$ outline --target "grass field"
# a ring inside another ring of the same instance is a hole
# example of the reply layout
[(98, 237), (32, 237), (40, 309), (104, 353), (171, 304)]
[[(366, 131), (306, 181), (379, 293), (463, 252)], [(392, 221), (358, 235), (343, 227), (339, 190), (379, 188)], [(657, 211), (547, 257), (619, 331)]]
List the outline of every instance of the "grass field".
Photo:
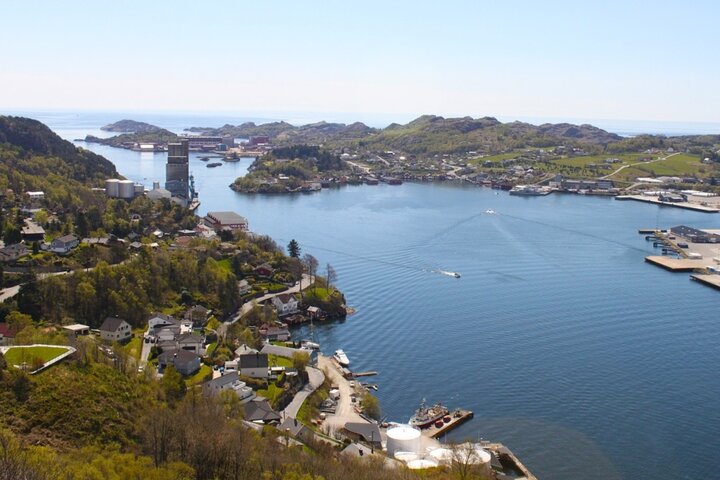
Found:
[(212, 374), (212, 367), (203, 364), (198, 372), (194, 375), (190, 377), (186, 380), (189, 386), (193, 386), (202, 383), (205, 377)]
[(32, 365), (35, 359), (40, 359), (41, 363), (45, 363), (68, 351), (66, 347), (51, 347), (37, 346), (27, 347), (17, 346), (9, 349), (4, 356), (8, 365), (20, 365), (23, 363), (27, 363), (28, 365)]
[(501, 162), (505, 160), (516, 158), (522, 155), (524, 153), (520, 151), (513, 152), (481, 157), (474, 158), (468, 162), (474, 164), (481, 164), (485, 162), (490, 162), (497, 163)]

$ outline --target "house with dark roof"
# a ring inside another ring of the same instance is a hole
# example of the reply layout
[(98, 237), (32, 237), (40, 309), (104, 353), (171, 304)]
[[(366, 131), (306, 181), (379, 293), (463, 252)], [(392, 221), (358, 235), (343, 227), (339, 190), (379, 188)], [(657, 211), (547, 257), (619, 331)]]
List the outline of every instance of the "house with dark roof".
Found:
[(230, 391), (236, 394), (242, 403), (250, 402), (256, 396), (252, 388), (248, 387), (245, 382), (241, 381), (237, 372), (230, 372), (204, 383), (203, 388), (206, 395), (211, 396), (217, 395), (224, 391)]
[(198, 355), (190, 351), (184, 350), (169, 350), (162, 353), (158, 356), (158, 365), (161, 370), (163, 370), (169, 365), (173, 365), (177, 371), (186, 376), (192, 375), (198, 371), (201, 365), (200, 358)]
[(21, 230), (22, 239), (28, 242), (40, 241), (41, 242), (44, 240), (45, 232), (43, 228), (39, 225), (34, 222), (30, 219), (24, 219), (24, 225)]
[(185, 318), (193, 322), (193, 328), (202, 328), (208, 321), (212, 312), (212, 311), (208, 309), (202, 305), (195, 305), (186, 312)]
[(253, 269), (253, 273), (258, 277), (269, 278), (274, 274), (274, 270), (269, 263), (263, 263)]
[(178, 349), (186, 350), (191, 351), (199, 355), (203, 354), (204, 338), (197, 333), (184, 333), (179, 335), (176, 339), (176, 344)]
[(26, 247), (23, 243), (17, 243), (0, 248), (0, 262), (12, 262), (17, 260), (29, 254), (29, 253)]
[(164, 327), (171, 326), (180, 326), (180, 321), (169, 315), (164, 314), (156, 312), (150, 315), (150, 317), (148, 320), (148, 333), (151, 335), (156, 335), (156, 331)]
[(17, 333), (17, 329), (9, 325), (8, 323), (2, 322), (0, 325), (0, 346), (4, 346), (12, 344)]
[(245, 414), (245, 420), (252, 422), (268, 424), (273, 423), (278, 423), (281, 418), (278, 412), (274, 411), (266, 400), (257, 398), (254, 400), (249, 402), (244, 406)]
[(295, 439), (303, 442), (307, 442), (314, 437), (313, 432), (306, 426), (295, 418), (286, 417), (277, 428), (284, 434), (288, 435)]
[(100, 334), (102, 340), (113, 342), (113, 341), (122, 342), (128, 340), (132, 337), (132, 330), (130, 324), (123, 319), (116, 317), (107, 317), (104, 321), (99, 330)]
[(277, 325), (270, 326), (264, 325), (257, 331), (263, 339), (270, 341), (286, 341), (290, 340), (291, 336), (287, 326), (275, 326)]
[(269, 375), (269, 363), (267, 354), (259, 353), (250, 353), (248, 354), (240, 355), (238, 359), (238, 370), (239, 374), (245, 376), (253, 378), (267, 378)]
[(286, 293), (284, 294), (277, 295), (272, 298), (272, 304), (276, 309), (279, 316), (283, 316), (293, 314), (298, 312), (298, 306), (299, 302), (295, 296), (291, 294)]
[(380, 430), (377, 423), (359, 422), (347, 422), (344, 426), (342, 433), (352, 440), (355, 441), (363, 441), (377, 449), (382, 449)]

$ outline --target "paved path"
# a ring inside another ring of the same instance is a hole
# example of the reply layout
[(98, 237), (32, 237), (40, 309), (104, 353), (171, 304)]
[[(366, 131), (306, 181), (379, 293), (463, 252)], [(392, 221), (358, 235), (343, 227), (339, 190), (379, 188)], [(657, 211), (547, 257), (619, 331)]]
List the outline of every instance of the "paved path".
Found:
[(342, 376), (336, 364), (331, 358), (320, 355), (318, 357), (318, 367), (326, 371), (331, 384), (337, 386), (340, 392), (340, 397), (337, 406), (336, 411), (334, 415), (328, 415), (324, 424), (328, 427), (330, 431), (338, 431), (343, 428), (347, 422), (369, 423), (355, 411), (355, 405), (351, 400), (351, 394), (355, 392), (354, 388), (350, 386), (350, 382)]
[(297, 418), (298, 411), (307, 398), (318, 388), (323, 384), (325, 377), (322, 371), (313, 367), (307, 367), (309, 382), (304, 387), (304, 388), (295, 395), (291, 403), (280, 413), (283, 418)]
[(638, 165), (642, 165), (656, 162), (665, 160), (673, 156), (680, 154), (682, 152), (677, 152), (658, 159), (646, 162), (637, 162), (632, 164), (624, 165), (619, 168), (613, 172), (607, 175), (599, 178), (602, 179), (607, 179), (618, 173), (626, 168)]

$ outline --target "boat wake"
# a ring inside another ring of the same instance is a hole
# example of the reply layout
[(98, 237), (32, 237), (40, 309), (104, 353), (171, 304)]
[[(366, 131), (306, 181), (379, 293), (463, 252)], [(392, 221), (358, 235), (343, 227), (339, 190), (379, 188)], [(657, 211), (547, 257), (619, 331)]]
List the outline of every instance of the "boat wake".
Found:
[(460, 273), (456, 272), (440, 270), (436, 270), (436, 273), (439, 273), (444, 275), (449, 276), (456, 278), (460, 278), (461, 277)]

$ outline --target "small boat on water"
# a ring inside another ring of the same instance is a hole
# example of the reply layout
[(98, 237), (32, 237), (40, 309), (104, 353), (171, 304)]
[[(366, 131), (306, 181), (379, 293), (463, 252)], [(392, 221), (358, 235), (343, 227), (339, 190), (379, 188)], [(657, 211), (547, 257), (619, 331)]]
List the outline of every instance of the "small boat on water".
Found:
[(349, 366), (350, 362), (348, 358), (342, 349), (338, 349), (334, 354), (333, 357), (340, 365), (345, 367)]
[(491, 209), (488, 209), (484, 212), (487, 214), (493, 214), (497, 213), (495, 211)]
[(209, 163), (205, 166), (208, 168), (213, 168), (221, 166), (223, 164), (220, 162), (212, 162), (214, 163)]
[(434, 424), (438, 421), (442, 423), (443, 417), (449, 414), (449, 410), (439, 402), (428, 408), (425, 401), (424, 398), (419, 407), (410, 419), (409, 424), (419, 428), (425, 428)]

